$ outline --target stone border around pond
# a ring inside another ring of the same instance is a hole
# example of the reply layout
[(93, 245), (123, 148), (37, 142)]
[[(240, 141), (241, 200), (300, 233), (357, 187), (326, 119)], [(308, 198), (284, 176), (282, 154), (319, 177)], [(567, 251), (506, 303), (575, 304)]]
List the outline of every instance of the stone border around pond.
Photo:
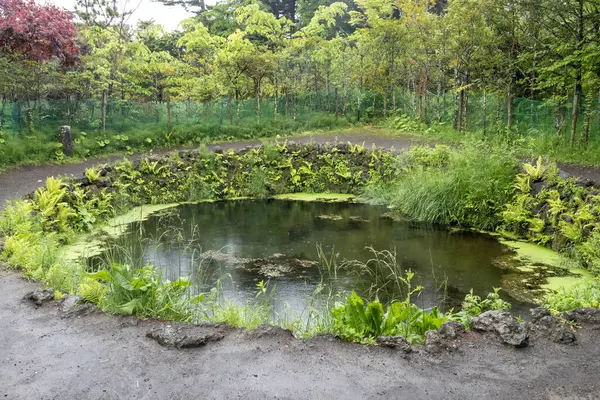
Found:
[[(397, 350), (404, 353), (424, 353), (434, 355), (457, 351), (470, 342), (483, 339), (484, 344), (502, 344), (519, 348), (523, 348), (544, 340), (566, 345), (577, 344), (576, 325), (590, 327), (595, 330), (600, 324), (600, 308), (577, 309), (552, 316), (548, 310), (543, 308), (531, 309), (531, 320), (527, 322), (517, 320), (511, 313), (502, 311), (487, 311), (471, 319), (471, 331), (466, 331), (463, 325), (455, 321), (444, 322), (438, 331), (433, 330), (426, 332), (423, 345), (411, 345), (402, 336), (381, 336), (376, 338), (376, 345)], [(154, 321), (145, 335), (163, 346), (181, 349), (201, 347), (211, 342), (220, 341), (228, 335), (240, 330), (221, 323), (191, 323)], [(31, 302), (37, 308), (50, 306), (57, 307), (59, 315), (64, 318), (79, 318), (102, 312), (97, 306), (83, 302), (81, 296), (69, 295), (60, 300), (54, 300), (55, 294), (54, 289), (40, 289), (25, 295), (24, 300)], [(275, 337), (281, 335), (294, 337), (291, 331), (273, 325), (263, 325), (248, 333), (252, 336), (262, 336), (267, 335)], [(307, 340), (341, 340), (330, 334), (321, 334)]]

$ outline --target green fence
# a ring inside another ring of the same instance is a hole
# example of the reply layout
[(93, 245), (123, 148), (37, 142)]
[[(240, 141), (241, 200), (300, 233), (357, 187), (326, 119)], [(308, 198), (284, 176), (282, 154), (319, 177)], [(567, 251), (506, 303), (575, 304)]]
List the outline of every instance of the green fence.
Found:
[[(331, 91), (292, 95), (263, 99), (260, 103), (260, 123), (255, 100), (234, 101), (227, 98), (205, 102), (178, 101), (171, 104), (171, 125), (175, 134), (180, 130), (197, 129), (200, 136), (221, 136), (222, 127), (230, 125), (225, 131), (231, 133), (234, 127), (246, 128), (276, 122), (290, 129), (311, 128), (311, 120), (317, 120), (326, 116), (351, 123), (358, 121), (370, 121), (391, 115), (404, 114), (415, 118), (419, 117), (427, 123), (441, 123), (456, 127), (458, 111), (457, 96), (452, 93), (419, 97), (413, 92), (398, 90), (388, 96), (384, 111), (384, 98), (377, 92), (353, 90), (335, 92)], [(34, 133), (45, 135), (50, 139), (55, 137), (59, 125), (70, 125), (76, 134), (82, 133), (103, 138), (107, 133), (101, 132), (101, 106), (98, 100), (75, 100), (40, 100), (25, 102), (4, 103), (0, 115), (2, 126), (1, 136), (25, 136)], [(165, 103), (109, 100), (106, 107), (105, 130), (111, 135), (143, 131), (156, 136), (167, 132), (167, 107)], [(559, 125), (566, 134), (570, 128), (571, 108), (567, 103), (561, 110), (555, 104), (527, 99), (515, 99), (512, 126), (516, 132), (528, 135), (554, 135)], [(505, 99), (490, 95), (468, 94), (463, 130), (482, 131), (485, 125), (486, 132), (493, 133), (507, 126), (507, 105)], [(600, 113), (595, 111), (591, 119), (590, 138), (600, 137)], [(581, 110), (578, 132), (582, 133), (585, 122), (585, 110)], [(315, 127), (326, 127), (332, 123), (320, 121)], [(596, 103), (592, 108), (599, 109)]]

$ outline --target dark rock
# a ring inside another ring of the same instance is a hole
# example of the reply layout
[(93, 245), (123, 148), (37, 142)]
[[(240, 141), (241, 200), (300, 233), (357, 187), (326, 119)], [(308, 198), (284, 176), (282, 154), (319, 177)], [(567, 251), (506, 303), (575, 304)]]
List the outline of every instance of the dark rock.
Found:
[(65, 313), (66, 313), (72, 310), (76, 305), (82, 301), (81, 297), (77, 295), (66, 295), (61, 301), (60, 306), (60, 310)]
[(337, 342), (341, 340), (340, 338), (330, 333), (320, 333), (318, 334), (311, 339), (314, 340), (321, 340), (329, 342)]
[(97, 306), (93, 304), (89, 303), (82, 303), (84, 304), (79, 304), (72, 308), (63, 315), (63, 318), (78, 318), (94, 314), (99, 314), (103, 311)]
[(4, 242), (3, 238), (0, 238), (0, 255), (4, 250)]
[(579, 178), (581, 179), (578, 179), (576, 185), (582, 187), (587, 188), (592, 187), (594, 186), (594, 182), (588, 179), (583, 178)]
[(556, 315), (560, 318), (580, 324), (586, 323), (587, 324), (600, 324), (600, 309), (594, 308), (580, 308), (567, 312), (563, 312)]
[(542, 318), (544, 317), (551, 316), (551, 314), (549, 310), (542, 307), (539, 307), (534, 309), (530, 309), (531, 317), (532, 315), (531, 321), (532, 323), (536, 322)]
[(48, 289), (38, 289), (25, 295), (24, 299), (33, 301), (38, 307), (43, 305), (44, 302), (50, 301), (54, 299), (54, 295), (55, 293), (54, 289), (50, 288)]
[(540, 181), (532, 184), (532, 195), (535, 196), (541, 192), (546, 186), (546, 182), (544, 181)]
[(382, 346), (397, 349), (402, 351), (409, 354), (412, 350), (411, 346), (405, 338), (400, 336), (380, 336), (376, 338), (376, 343)]
[(430, 330), (425, 333), (425, 339), (424, 343), (425, 351), (432, 354), (439, 353), (443, 350), (450, 351), (455, 351), (458, 347), (455, 341), (446, 339), (439, 331)]
[(551, 315), (549, 310), (540, 307), (535, 309), (530, 310), (532, 317), (531, 323), (534, 336), (543, 336), (554, 342), (564, 344), (570, 344), (576, 342), (576, 337), (571, 328), (567, 326), (558, 319)]
[(148, 332), (146, 336), (157, 341), (160, 345), (169, 347), (182, 348), (193, 348), (202, 346), (212, 341), (218, 341), (224, 338), (224, 335), (213, 327), (198, 325), (168, 324), (170, 325), (161, 325), (153, 328)]
[(220, 146), (214, 146), (212, 149), (214, 153), (221, 154), (223, 153), (223, 148)]
[(105, 177), (108, 173), (107, 169), (106, 168), (102, 168), (99, 172), (99, 174), (101, 177)]
[(564, 326), (560, 325), (550, 332), (549, 338), (554, 342), (562, 344), (571, 344), (576, 342), (576, 337), (574, 333), (568, 328)]
[(460, 323), (456, 321), (447, 321), (443, 323), (438, 331), (441, 336), (446, 339), (456, 339), (460, 335), (465, 332), (464, 326)]
[(519, 323), (511, 313), (504, 311), (487, 311), (478, 316), (471, 319), (471, 326), (473, 330), (488, 332), (495, 332), (501, 339), (504, 343), (512, 345), (516, 347), (524, 347), (528, 345), (530, 328), (529, 323), (525, 322)]
[(255, 329), (245, 332), (249, 337), (256, 338), (270, 337), (275, 338), (279, 337), (286, 339), (293, 339), (293, 333), (289, 330), (277, 326), (267, 325), (261, 325)]
[(77, 178), (73, 179), (73, 184), (77, 185), (78, 184), (85, 187), (89, 185), (89, 179), (86, 177), (80, 177), (82, 178)]

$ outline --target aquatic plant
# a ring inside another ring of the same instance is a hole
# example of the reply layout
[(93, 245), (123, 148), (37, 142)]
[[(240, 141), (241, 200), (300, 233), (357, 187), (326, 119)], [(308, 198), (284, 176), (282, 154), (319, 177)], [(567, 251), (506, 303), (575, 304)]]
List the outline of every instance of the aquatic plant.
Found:
[(365, 304), (364, 300), (353, 291), (344, 303), (340, 303), (331, 311), (333, 319), (333, 333), (339, 336), (344, 340), (365, 343), (372, 343), (379, 336), (403, 336), (411, 343), (422, 343), (426, 331), (439, 329), (443, 322), (450, 319), (435, 307), (428, 311), (421, 309), (407, 299), (401, 302), (393, 302), (385, 307), (385, 311), (383, 305), (377, 300), (372, 301)]
[[(203, 301), (204, 295), (193, 296), (190, 292), (191, 282), (189, 278), (180, 278), (175, 281), (163, 280), (160, 273), (151, 265), (136, 269), (126, 265), (112, 264), (109, 268), (88, 274), (89, 278), (105, 282), (108, 287), (104, 295), (94, 294), (99, 297), (99, 304), (105, 311), (114, 313), (143, 316), (182, 321), (191, 321), (194, 315), (193, 305)], [(89, 298), (91, 292), (87, 291)], [(95, 289), (96, 293), (101, 289)]]

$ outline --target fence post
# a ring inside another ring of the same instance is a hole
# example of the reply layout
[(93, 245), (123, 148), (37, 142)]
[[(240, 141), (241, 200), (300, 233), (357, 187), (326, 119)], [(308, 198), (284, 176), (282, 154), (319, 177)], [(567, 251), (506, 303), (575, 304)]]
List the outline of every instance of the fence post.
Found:
[(67, 156), (73, 156), (73, 143), (72, 141), (71, 126), (59, 126), (59, 139), (62, 145), (63, 153)]

